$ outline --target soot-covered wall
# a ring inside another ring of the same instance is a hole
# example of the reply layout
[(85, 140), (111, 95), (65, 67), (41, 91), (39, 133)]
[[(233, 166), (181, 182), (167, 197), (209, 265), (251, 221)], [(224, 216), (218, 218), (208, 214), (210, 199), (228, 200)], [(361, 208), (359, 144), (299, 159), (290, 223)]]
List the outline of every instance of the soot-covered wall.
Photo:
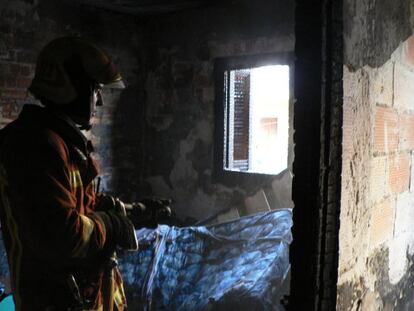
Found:
[(214, 212), (234, 206), (233, 212), (246, 213), (255, 212), (245, 207), (245, 198), (251, 198), (250, 202), (259, 202), (265, 192), (272, 208), (292, 207), (291, 194), (291, 174), (287, 171), (260, 184), (251, 182), (240, 183), (236, 180), (226, 184), (212, 178), (213, 168), (214, 98), (214, 62), (215, 58), (269, 53), (292, 52), (294, 48), (294, 1), (248, 0), (228, 1), (212, 6), (165, 15), (134, 17), (76, 5), (70, 2), (10, 0), (0, 2), (0, 93), (1, 127), (16, 118), (23, 104), (33, 101), (25, 92), (34, 74), (36, 56), (42, 47), (53, 38), (64, 35), (78, 34), (108, 50), (123, 73), (127, 86), (123, 91), (104, 92), (105, 105), (98, 112), (92, 131), (88, 134), (95, 144), (96, 156), (100, 162), (102, 179), (102, 190), (117, 194), (124, 200), (132, 201), (144, 196), (154, 195), (173, 198), (175, 202), (173, 206), (180, 217), (204, 218)]
[(364, 1), (344, 0), (344, 101), (343, 160), (338, 295), (338, 310), (414, 310), (413, 284), (414, 234), (414, 194), (413, 190), (414, 112), (413, 90), (414, 82), (414, 40), (412, 36), (414, 11), (412, 1), (404, 0)]
[(173, 207), (179, 216), (200, 219), (220, 210), (234, 206), (240, 214), (247, 213), (244, 200), (263, 190), (269, 198), (272, 207), (292, 207), (290, 191), (291, 177), (288, 171), (261, 184), (232, 182), (226, 184), (213, 178), (214, 144), (214, 105), (215, 97), (214, 62), (216, 58), (281, 52), (292, 52), (294, 48), (294, 1), (272, 1), (268, 0), (252, 1), (240, 0), (144, 20), (140, 24), (143, 37), (137, 52), (138, 63), (135, 69), (138, 85), (130, 91), (139, 90), (137, 103), (129, 100), (132, 93), (124, 92), (118, 112), (119, 118), (115, 129), (119, 145), (115, 146), (114, 161), (124, 165), (117, 175), (117, 183), (131, 199), (140, 195), (159, 195), (173, 198), (175, 202)]

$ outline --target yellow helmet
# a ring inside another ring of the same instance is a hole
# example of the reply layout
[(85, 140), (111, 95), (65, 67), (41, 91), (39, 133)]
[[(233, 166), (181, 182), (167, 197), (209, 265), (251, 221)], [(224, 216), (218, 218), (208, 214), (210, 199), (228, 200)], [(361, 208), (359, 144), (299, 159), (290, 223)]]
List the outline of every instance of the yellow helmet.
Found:
[(101, 49), (79, 37), (64, 37), (55, 39), (45, 46), (38, 56), (35, 73), (35, 75), (29, 88), (29, 90), (35, 97), (49, 101), (55, 104), (67, 104), (75, 100), (79, 94), (73, 80), (78, 79), (70, 69), (73, 63), (76, 62), (76, 66), (82, 66), (82, 72), (78, 74), (86, 75), (89, 80), (109, 88), (125, 88), (121, 75), (108, 54)]

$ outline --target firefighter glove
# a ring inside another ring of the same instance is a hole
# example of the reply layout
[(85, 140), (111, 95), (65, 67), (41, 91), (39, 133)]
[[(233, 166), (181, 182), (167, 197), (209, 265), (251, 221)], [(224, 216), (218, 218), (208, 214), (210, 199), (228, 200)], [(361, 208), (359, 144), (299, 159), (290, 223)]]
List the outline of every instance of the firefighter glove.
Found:
[(127, 217), (124, 203), (118, 199), (104, 194), (100, 199), (98, 203), (97, 210), (95, 213), (102, 221), (105, 225), (107, 241), (112, 244), (124, 250), (138, 250), (138, 244), (133, 223)]
[(162, 222), (171, 218), (172, 214), (170, 206), (172, 200), (164, 199), (144, 199), (139, 202), (134, 203), (126, 208), (127, 215), (132, 221), (135, 227), (138, 228), (144, 227), (149, 228), (153, 228), (157, 227), (158, 223)]

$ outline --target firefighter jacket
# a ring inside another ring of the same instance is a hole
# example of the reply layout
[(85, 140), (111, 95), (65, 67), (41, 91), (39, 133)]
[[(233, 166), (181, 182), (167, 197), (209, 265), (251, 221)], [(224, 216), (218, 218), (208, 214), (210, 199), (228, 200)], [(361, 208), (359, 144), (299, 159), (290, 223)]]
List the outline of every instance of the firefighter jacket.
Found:
[[(17, 311), (58, 310), (66, 310), (73, 302), (78, 291), (84, 303), (83, 310), (101, 310), (103, 301), (102, 293), (103, 289), (102, 280), (105, 266), (113, 248), (108, 246), (104, 224), (93, 213), (96, 197), (94, 182), (97, 175), (96, 165), (90, 156), (91, 144), (72, 121), (64, 116), (43, 107), (32, 105), (25, 105), (19, 117), (0, 131), (0, 218), (11, 274), (11, 284)], [(113, 291), (115, 310), (124, 310), (125, 297), (120, 274), (115, 270)]]

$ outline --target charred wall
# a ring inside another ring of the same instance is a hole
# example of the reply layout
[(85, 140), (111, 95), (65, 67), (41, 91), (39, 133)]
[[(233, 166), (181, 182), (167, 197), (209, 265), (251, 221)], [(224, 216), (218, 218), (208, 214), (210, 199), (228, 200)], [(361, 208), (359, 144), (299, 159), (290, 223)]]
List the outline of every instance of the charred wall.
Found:
[(245, 213), (244, 200), (262, 190), (267, 194), (272, 207), (292, 207), (291, 194), (291, 174), (287, 171), (258, 184), (254, 180), (246, 183), (240, 183), (236, 180), (226, 183), (212, 178), (213, 160), (214, 105), (215, 93), (213, 70), (215, 58), (284, 52), (292, 52), (294, 47), (294, 2), (262, 0), (254, 2), (243, 0), (222, 2), (217, 4), (170, 14), (136, 17), (78, 5), (74, 2), (44, 0), (34, 1), (24, 0), (12, 1), (7, 0), (0, 3), (0, 102), (2, 126), (16, 118), (23, 104), (34, 100), (27, 96), (26, 90), (34, 73), (36, 55), (43, 46), (57, 36), (77, 34), (89, 39), (110, 52), (121, 69), (128, 87), (123, 92), (113, 91), (104, 93), (105, 104), (94, 120), (94, 128), (89, 135), (97, 148), (96, 157), (100, 162), (103, 190), (115, 193), (125, 200), (135, 200), (143, 196), (157, 195), (174, 198), (176, 211), (180, 216), (201, 219), (217, 211), (236, 206), (235, 213)]
[(265, 191), (273, 207), (293, 207), (290, 196), (291, 178), (289, 171), (260, 183), (253, 181), (241, 182), (238, 178), (225, 182), (214, 178), (214, 154), (215, 92), (214, 63), (217, 58), (285, 52), (292, 52), (294, 47), (294, 1), (277, 1), (263, 0), (255, 2), (240, 0), (163, 16), (141, 20), (143, 39), (139, 48), (139, 62), (136, 68), (139, 83), (142, 90), (139, 94), (138, 107), (131, 103), (119, 106), (119, 121), (116, 127), (117, 142), (115, 162), (126, 164), (121, 169), (117, 181), (119, 188), (124, 189), (129, 196), (148, 195), (159, 195), (173, 198), (175, 211), (181, 216), (202, 219), (215, 212), (233, 207), (236, 213), (245, 214), (244, 200), (260, 191)]

